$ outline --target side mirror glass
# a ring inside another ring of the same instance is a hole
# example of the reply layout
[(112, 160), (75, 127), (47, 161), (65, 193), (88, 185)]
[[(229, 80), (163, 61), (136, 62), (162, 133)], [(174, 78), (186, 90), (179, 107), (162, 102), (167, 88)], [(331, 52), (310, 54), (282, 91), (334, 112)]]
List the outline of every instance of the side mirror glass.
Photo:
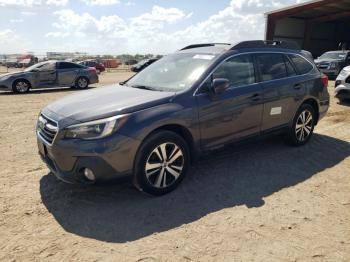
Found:
[(216, 95), (218, 95), (222, 93), (229, 88), (230, 84), (229, 80), (224, 78), (217, 78), (212, 81), (211, 89), (212, 87), (212, 92)]

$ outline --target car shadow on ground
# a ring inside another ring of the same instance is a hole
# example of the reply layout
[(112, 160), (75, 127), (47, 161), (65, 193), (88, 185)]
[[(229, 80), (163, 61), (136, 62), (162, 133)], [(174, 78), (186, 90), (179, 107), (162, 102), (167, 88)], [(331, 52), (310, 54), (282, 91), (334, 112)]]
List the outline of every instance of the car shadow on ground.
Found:
[(71, 92), (87, 90), (97, 88), (94, 86), (89, 86), (88, 88), (84, 89), (80, 89), (67, 87), (59, 88), (48, 88), (32, 89), (27, 93), (21, 94), (17, 94), (11, 91), (0, 91), (0, 96), (4, 96), (9, 95), (7, 96), (16, 95), (25, 95), (49, 93), (56, 93), (67, 92), (71, 91)]
[(205, 156), (193, 167), (191, 172), (177, 190), (165, 196), (159, 197), (152, 197), (138, 192), (129, 182), (112, 186), (103, 187), (99, 186), (89, 187), (65, 184), (59, 181), (51, 174), (45, 175), (40, 182), (40, 191), (43, 203), (59, 224), (67, 231), (74, 234), (103, 241), (120, 243), (136, 240), (157, 232), (163, 232), (197, 220), (210, 213), (244, 204), (247, 208), (264, 206), (264, 198), (286, 188), (291, 187), (303, 182), (319, 172), (336, 165), (350, 155), (350, 143), (323, 135), (315, 135), (308, 145), (298, 148), (286, 146), (280, 139), (272, 138), (232, 146)]

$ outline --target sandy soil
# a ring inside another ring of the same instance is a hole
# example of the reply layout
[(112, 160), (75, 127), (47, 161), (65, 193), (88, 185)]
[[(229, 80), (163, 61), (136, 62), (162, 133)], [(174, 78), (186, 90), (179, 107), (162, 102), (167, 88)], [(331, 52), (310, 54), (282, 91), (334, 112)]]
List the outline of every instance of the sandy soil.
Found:
[[(313, 140), (305, 147), (293, 148), (287, 146), (279, 139), (273, 138), (233, 146), (206, 156), (198, 163), (176, 191), (164, 197), (156, 198), (140, 194), (129, 182), (106, 187), (87, 187), (64, 184), (51, 175), (37, 154), (35, 131), (35, 123), (40, 109), (52, 101), (76, 91), (67, 90), (34, 91), (27, 95), (0, 94), (0, 261), (239, 261), (350, 261), (350, 122), (350, 105), (339, 105), (333, 100), (328, 116), (317, 127)], [(127, 78), (129, 73), (108, 73), (101, 76), (101, 84), (114, 83)]]

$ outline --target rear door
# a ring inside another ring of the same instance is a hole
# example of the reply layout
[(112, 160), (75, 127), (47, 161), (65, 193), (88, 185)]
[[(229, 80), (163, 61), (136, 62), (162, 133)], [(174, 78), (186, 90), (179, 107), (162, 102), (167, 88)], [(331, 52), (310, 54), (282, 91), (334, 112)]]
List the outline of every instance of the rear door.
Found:
[(79, 71), (81, 68), (81, 66), (73, 63), (65, 62), (58, 62), (58, 84), (61, 86), (69, 86), (73, 85), (78, 75)]
[(262, 131), (265, 131), (281, 127), (284, 125), (288, 124), (293, 117), (299, 100), (302, 99), (306, 89), (304, 84), (300, 80), (294, 67), (288, 56), (281, 53), (263, 53), (259, 54), (256, 54), (256, 60), (258, 68), (260, 80), (263, 88), (264, 104), (262, 124)]
[[(212, 74), (204, 84), (196, 95), (201, 136), (201, 144), (204, 149), (209, 149), (215, 147), (220, 146), (243, 137), (258, 133), (260, 132), (263, 106), (262, 103), (262, 89), (260, 84), (256, 80), (253, 57), (247, 54), (243, 54), (231, 58), (223, 62)], [(209, 89), (212, 80), (216, 78), (224, 78), (230, 80), (230, 87), (220, 95), (213, 95)]]

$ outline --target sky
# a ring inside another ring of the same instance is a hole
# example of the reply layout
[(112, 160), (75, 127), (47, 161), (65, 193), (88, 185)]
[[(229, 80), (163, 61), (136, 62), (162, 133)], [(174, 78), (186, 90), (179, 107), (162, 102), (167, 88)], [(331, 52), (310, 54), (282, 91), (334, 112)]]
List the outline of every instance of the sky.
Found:
[(32, 52), (36, 54), (46, 54), (46, 52), (86, 52), (90, 54), (108, 54), (115, 55), (125, 53), (134, 54), (138, 53), (143, 54), (151, 53), (156, 54), (164, 54), (172, 52), (189, 44), (209, 42), (226, 42), (233, 43), (244, 40), (263, 39), (265, 31), (265, 22), (264, 13), (273, 10), (305, 1), (303, 0), (177, 0), (16, 0), (0, 0), (0, 54)]

